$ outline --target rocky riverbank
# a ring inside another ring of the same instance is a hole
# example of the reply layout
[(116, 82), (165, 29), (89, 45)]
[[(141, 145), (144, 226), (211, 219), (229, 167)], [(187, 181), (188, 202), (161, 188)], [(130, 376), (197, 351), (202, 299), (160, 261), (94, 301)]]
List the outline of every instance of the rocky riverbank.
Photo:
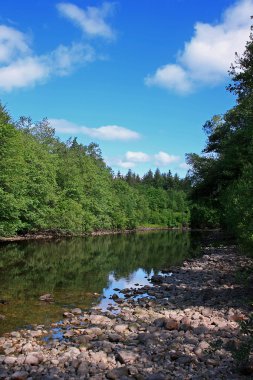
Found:
[(42, 326), (36, 326), (32, 329), (12, 332), (0, 338), (0, 379), (42, 379), (46, 380), (61, 379), (163, 380), (176, 379), (184, 380), (221, 379), (246, 379), (253, 374), (253, 365), (250, 359), (238, 373), (237, 367), (241, 362), (236, 363), (236, 354), (243, 343), (247, 343), (247, 337), (240, 329), (239, 322), (246, 319), (250, 311), (249, 296), (253, 294), (249, 281), (245, 281), (245, 268), (253, 268), (253, 261), (237, 254), (235, 247), (207, 248), (201, 258), (187, 261), (179, 268), (169, 268), (167, 273), (154, 276), (150, 285), (133, 289), (115, 290), (113, 297), (115, 304), (108, 307), (106, 311), (95, 308), (86, 313), (76, 308), (65, 314), (61, 322), (53, 324), (49, 330)]

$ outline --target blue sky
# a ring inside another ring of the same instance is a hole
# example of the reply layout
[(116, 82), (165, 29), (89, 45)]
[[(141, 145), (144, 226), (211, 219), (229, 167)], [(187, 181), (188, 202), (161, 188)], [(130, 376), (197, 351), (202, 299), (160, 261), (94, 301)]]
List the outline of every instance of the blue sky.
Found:
[(215, 114), (223, 113), (234, 104), (234, 98), (224, 89), (229, 80), (227, 72), (236, 52), (242, 53), (250, 32), (250, 17), (253, 13), (253, 0), (204, 0), (136, 0), (96, 1), (76, 0), (66, 1), (44, 0), (7, 0), (0, 3), (0, 98), (15, 120), (21, 115), (30, 116), (35, 122), (47, 116), (60, 139), (66, 140), (71, 136), (77, 136), (80, 142), (87, 144), (93, 141), (100, 145), (105, 159), (109, 166), (124, 173), (130, 168), (141, 175), (149, 169), (159, 167), (162, 172), (170, 170), (183, 176), (187, 170), (184, 159), (185, 153), (193, 152), (200, 153), (205, 143), (205, 137), (202, 128), (203, 124)]

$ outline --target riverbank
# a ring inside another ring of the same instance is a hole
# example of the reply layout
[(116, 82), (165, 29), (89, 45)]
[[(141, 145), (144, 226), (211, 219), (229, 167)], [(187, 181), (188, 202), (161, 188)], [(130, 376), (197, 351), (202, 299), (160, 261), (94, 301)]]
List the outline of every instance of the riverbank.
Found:
[(181, 228), (161, 226), (160, 227), (156, 226), (157, 227), (138, 227), (134, 229), (120, 230), (103, 230), (84, 233), (80, 234), (73, 233), (55, 232), (57, 231), (52, 232), (38, 233), (12, 236), (12, 237), (0, 237), (0, 243), (11, 242), (25, 241), (34, 240), (44, 240), (64, 238), (78, 237), (95, 236), (110, 235), (125, 234), (137, 232), (163, 231), (174, 231), (172, 230), (189, 231), (191, 228), (181, 227)]
[(112, 298), (115, 302), (104, 311), (94, 308), (88, 312), (84, 312), (79, 309), (74, 309), (64, 315), (63, 321), (52, 325), (50, 331), (39, 325), (30, 330), (23, 330), (10, 333), (0, 339), (0, 379), (97, 379), (126, 379), (149, 380), (190, 379), (194, 380), (211, 379), (247, 379), (246, 374), (253, 370), (253, 365), (246, 362), (238, 373), (235, 354), (248, 337), (241, 332), (239, 322), (247, 318), (252, 306), (248, 302), (252, 292), (251, 283), (245, 281), (245, 268), (253, 268), (253, 260), (237, 254), (236, 247), (205, 248), (201, 258), (185, 261), (181, 267), (170, 268), (161, 275), (154, 276), (150, 285), (122, 290), (116, 290)]

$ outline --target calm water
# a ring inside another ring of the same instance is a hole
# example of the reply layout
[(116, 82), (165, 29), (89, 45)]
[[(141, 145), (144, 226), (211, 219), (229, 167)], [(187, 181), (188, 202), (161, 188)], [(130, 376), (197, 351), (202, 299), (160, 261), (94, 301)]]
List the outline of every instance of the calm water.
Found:
[[(109, 296), (114, 293), (113, 289), (140, 285), (148, 283), (148, 278), (161, 269), (169, 269), (170, 266), (179, 264), (187, 257), (198, 254), (199, 250), (198, 235), (189, 232), (167, 231), (157, 232), (139, 233), (81, 238), (63, 239), (51, 241), (36, 241), (13, 243), (0, 246), (0, 313), (6, 316), (6, 320), (0, 320), (0, 335), (4, 332), (23, 327), (32, 324), (45, 324), (61, 319), (63, 311), (72, 307), (79, 307), (87, 309), (93, 305), (97, 305), (106, 308), (110, 302)], [(39, 301), (39, 297), (46, 293), (53, 294), (55, 302), (51, 304)]]

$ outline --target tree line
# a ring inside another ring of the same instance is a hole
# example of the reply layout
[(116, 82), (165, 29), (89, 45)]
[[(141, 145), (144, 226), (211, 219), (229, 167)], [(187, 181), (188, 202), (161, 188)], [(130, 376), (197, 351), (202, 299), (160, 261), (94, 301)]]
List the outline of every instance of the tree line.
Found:
[(193, 202), (191, 216), (191, 225), (197, 227), (221, 227), (231, 232), (245, 244), (250, 246), (253, 242), (253, 36), (251, 27), (251, 33), (242, 56), (236, 55), (235, 63), (231, 67), (230, 72), (231, 82), (226, 89), (236, 96), (236, 104), (223, 115), (216, 115), (203, 126), (207, 136), (207, 141), (202, 155), (188, 154), (188, 162), (192, 168), (189, 174), (192, 186), (191, 191), (191, 198)]
[(47, 119), (34, 123), (30, 118), (22, 117), (15, 123), (5, 108), (1, 104), (0, 111), (0, 236), (12, 236), (18, 234), (33, 233), (47, 231), (63, 233), (84, 233), (103, 230), (133, 229), (139, 226), (161, 226), (174, 227), (187, 226), (189, 222), (189, 205), (184, 189), (187, 184), (176, 175), (172, 176), (171, 172), (164, 174), (157, 170), (153, 174), (151, 170), (141, 178), (130, 171), (124, 176), (119, 173), (116, 176), (103, 160), (100, 148), (95, 142), (88, 145), (80, 144), (75, 137), (63, 142), (55, 134)]

